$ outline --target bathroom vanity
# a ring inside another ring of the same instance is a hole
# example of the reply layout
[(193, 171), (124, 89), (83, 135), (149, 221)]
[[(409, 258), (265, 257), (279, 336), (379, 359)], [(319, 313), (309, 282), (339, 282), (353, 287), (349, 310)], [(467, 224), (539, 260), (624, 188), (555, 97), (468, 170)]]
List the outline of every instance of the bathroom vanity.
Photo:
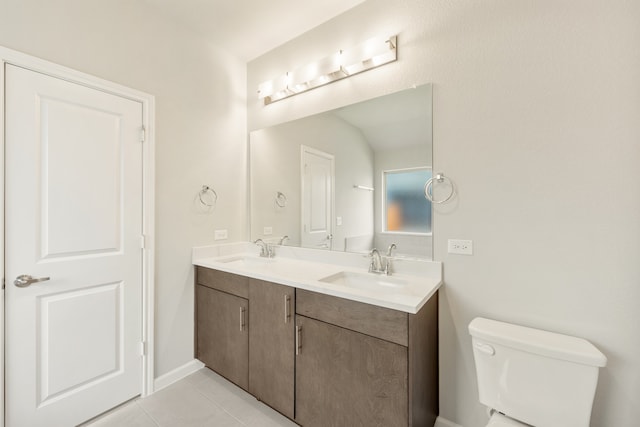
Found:
[[(438, 414), (438, 324), (437, 291), (440, 285), (439, 263), (431, 263), (429, 277), (403, 274), (388, 277), (372, 275), (342, 259), (338, 264), (299, 258), (312, 252), (296, 249), (293, 257), (261, 258), (252, 253), (217, 256), (194, 255), (196, 290), (196, 357), (207, 366), (302, 426), (432, 426)], [(362, 257), (352, 259), (363, 265)]]

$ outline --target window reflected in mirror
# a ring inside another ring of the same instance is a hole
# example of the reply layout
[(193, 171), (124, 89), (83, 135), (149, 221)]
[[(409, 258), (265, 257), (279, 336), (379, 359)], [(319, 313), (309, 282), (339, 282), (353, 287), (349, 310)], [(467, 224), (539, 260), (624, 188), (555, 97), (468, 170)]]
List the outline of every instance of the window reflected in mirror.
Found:
[(431, 204), (424, 196), (424, 185), (432, 175), (431, 168), (424, 167), (406, 170), (383, 171), (384, 205), (384, 219), (383, 232), (427, 234), (431, 233)]

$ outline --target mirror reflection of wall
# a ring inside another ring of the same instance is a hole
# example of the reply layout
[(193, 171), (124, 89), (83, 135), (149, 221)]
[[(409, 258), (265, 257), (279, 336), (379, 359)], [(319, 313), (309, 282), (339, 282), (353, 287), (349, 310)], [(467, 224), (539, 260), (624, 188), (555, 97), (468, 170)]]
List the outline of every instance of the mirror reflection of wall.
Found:
[[(425, 85), (268, 128), (252, 132), (250, 138), (251, 208), (251, 238), (268, 240), (277, 243), (283, 235), (289, 236), (288, 245), (364, 253), (374, 247), (384, 251), (392, 242), (397, 244), (397, 255), (431, 259), (432, 253), (431, 207), (422, 194), (423, 185), (412, 176), (413, 182), (406, 190), (401, 187), (395, 197), (404, 203), (395, 208), (397, 212), (396, 225), (402, 220), (405, 224), (404, 228), (388, 228), (389, 213), (385, 213), (385, 175), (393, 174), (397, 178), (409, 170), (430, 175), (432, 163), (431, 85)], [(333, 157), (333, 182), (320, 175), (316, 178), (305, 178), (304, 147)], [(319, 195), (325, 194), (326, 186), (330, 187), (331, 204), (328, 224), (323, 223), (325, 204)], [(286, 193), (288, 201), (284, 208), (273, 202), (278, 192)], [(304, 214), (305, 206), (313, 206), (310, 200), (323, 207)], [(420, 217), (421, 226), (406, 224)], [(425, 201), (416, 200), (416, 192)]]

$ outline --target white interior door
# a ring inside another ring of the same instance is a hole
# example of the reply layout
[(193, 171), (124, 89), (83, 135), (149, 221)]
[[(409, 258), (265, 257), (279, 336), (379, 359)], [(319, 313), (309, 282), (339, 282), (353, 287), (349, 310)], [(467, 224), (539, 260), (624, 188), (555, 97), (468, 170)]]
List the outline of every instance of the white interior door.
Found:
[[(142, 209), (142, 103), (18, 67), (6, 65), (5, 135), (6, 153), (5, 229), (6, 331), (6, 427), (69, 426), (76, 425), (141, 393), (142, 380)], [(20, 275), (49, 279), (23, 287), (16, 286), (13, 281)]]
[(302, 194), (302, 216), (301, 247), (332, 249), (332, 230), (334, 180), (334, 156), (330, 154), (302, 145), (302, 159), (301, 166), (302, 184), (301, 188)]

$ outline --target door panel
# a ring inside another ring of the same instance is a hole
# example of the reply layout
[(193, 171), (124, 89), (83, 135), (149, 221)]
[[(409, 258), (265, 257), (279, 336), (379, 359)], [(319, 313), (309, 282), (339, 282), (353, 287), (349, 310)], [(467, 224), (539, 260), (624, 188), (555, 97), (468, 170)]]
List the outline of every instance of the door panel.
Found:
[(249, 336), (248, 332), (250, 316), (248, 310), (249, 304), (248, 300), (197, 284), (196, 289), (197, 313), (197, 346), (196, 357), (207, 366), (243, 389), (248, 391)]
[[(66, 426), (78, 424), (139, 394), (142, 386), (141, 342), (142, 338), (142, 145), (140, 138), (142, 123), (142, 105), (138, 102), (18, 67), (6, 65), (6, 206), (5, 210), (6, 232), (6, 421), (9, 426)], [(51, 279), (22, 287), (13, 286), (13, 278), (24, 274)]]
[[(37, 314), (40, 331), (37, 345), (40, 364), (37, 386), (39, 393), (39, 405), (76, 392), (83, 387), (89, 386), (121, 370), (123, 363), (119, 350), (122, 346), (122, 333), (123, 322), (119, 305), (122, 282), (41, 297), (37, 301)], [(76, 346), (77, 341), (83, 342), (83, 346)], [(67, 348), (74, 348), (74, 352), (69, 352)]]
[[(42, 199), (40, 203), (42, 225), (42, 258), (121, 251), (122, 218), (121, 203), (122, 196), (120, 131), (122, 119), (118, 114), (98, 110), (92, 107), (55, 99), (41, 98), (40, 103), (40, 123), (42, 162)], [(69, 153), (73, 153), (73, 173), (69, 173)], [(81, 122), (83, 126), (69, 127), (65, 124)], [(69, 206), (74, 206), (74, 215), (68, 215)], [(79, 228), (83, 228), (84, 233), (73, 233)], [(93, 179), (76, 179), (89, 176)]]
[(301, 243), (303, 247), (332, 249), (332, 231), (334, 166), (334, 156), (309, 147), (302, 146), (302, 197), (302, 224)]
[(249, 392), (263, 402), (290, 418), (294, 418), (294, 367), (295, 361), (294, 334), (295, 288), (287, 286), (254, 279), (250, 279), (250, 308), (250, 315), (252, 322), (249, 332)]
[(299, 353), (296, 358), (296, 388), (295, 421), (306, 427), (346, 426), (397, 427), (408, 426), (408, 371), (406, 347), (302, 316), (296, 314), (296, 325), (299, 330)]

